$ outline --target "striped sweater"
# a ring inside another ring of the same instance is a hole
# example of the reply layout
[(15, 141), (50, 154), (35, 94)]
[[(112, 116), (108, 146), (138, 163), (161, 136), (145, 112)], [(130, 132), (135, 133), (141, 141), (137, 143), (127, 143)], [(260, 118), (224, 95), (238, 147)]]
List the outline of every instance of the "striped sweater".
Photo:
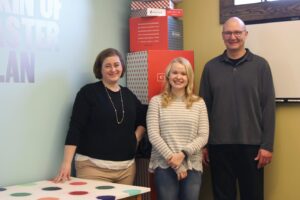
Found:
[(152, 98), (149, 105), (147, 116), (147, 128), (149, 136), (149, 139), (152, 145), (151, 157), (148, 171), (153, 172), (156, 167), (167, 168), (168, 166), (167, 161), (173, 154), (184, 150), (188, 155), (182, 164), (181, 169), (184, 167), (184, 169), (202, 171), (202, 154), (201, 150), (206, 144), (208, 139), (209, 129), (207, 112), (205, 104), (202, 99), (193, 103), (192, 107), (186, 109), (186, 103), (181, 99), (176, 99), (172, 101), (170, 105), (165, 108), (162, 108), (161, 103), (162, 97), (158, 95)]

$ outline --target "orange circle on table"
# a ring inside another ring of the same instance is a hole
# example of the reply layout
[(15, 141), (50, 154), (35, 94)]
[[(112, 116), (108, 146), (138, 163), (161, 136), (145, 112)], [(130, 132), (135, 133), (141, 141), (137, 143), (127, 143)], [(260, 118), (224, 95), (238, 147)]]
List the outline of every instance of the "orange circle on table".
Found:
[(89, 193), (86, 191), (72, 191), (74, 192), (69, 192), (70, 195), (85, 195)]

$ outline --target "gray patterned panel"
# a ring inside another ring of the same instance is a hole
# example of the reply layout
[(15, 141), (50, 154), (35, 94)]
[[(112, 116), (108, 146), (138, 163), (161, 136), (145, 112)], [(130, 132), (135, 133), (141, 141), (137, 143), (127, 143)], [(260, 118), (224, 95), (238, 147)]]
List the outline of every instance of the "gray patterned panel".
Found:
[(147, 51), (139, 51), (141, 52), (128, 53), (127, 56), (127, 71), (126, 76), (127, 82), (127, 86), (139, 99), (142, 103), (143, 104), (148, 104), (148, 55)]

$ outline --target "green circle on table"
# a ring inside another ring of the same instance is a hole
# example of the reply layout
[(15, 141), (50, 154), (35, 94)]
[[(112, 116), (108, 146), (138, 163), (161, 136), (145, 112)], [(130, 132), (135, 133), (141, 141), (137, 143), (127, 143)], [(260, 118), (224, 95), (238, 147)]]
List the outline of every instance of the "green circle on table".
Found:
[(60, 190), (63, 188), (57, 187), (46, 187), (44, 188), (41, 189), (47, 191), (53, 191)]
[(107, 185), (108, 186), (97, 186), (96, 189), (113, 189), (114, 187), (115, 186), (111, 186)]
[(21, 197), (30, 196), (31, 194), (32, 193), (28, 193), (22, 192), (24, 193), (21, 192), (19, 193), (12, 193), (11, 196), (17, 197)]

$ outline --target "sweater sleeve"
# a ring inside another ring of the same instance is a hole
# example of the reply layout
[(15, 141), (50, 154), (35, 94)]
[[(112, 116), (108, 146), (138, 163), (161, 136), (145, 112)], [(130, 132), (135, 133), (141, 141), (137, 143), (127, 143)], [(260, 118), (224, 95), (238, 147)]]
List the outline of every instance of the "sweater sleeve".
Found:
[(184, 151), (189, 155), (195, 154), (193, 153), (197, 151), (198, 151), (204, 147), (207, 143), (209, 134), (209, 125), (207, 111), (205, 104), (203, 100), (200, 100), (200, 108), (198, 112), (199, 112), (198, 125), (197, 137), (190, 143), (183, 148)]
[(80, 138), (80, 134), (84, 131), (83, 130), (87, 123), (89, 114), (90, 112), (90, 107), (87, 98), (87, 91), (83, 88), (77, 93), (73, 107), (72, 113), (69, 125), (69, 129), (67, 135), (65, 143), (67, 145), (73, 145), (77, 146), (79, 142)]
[(261, 148), (265, 149), (269, 151), (273, 151), (274, 136), (275, 128), (275, 94), (272, 76), (270, 68), (267, 62), (266, 61), (266, 66), (263, 72), (263, 83), (261, 103), (262, 115), (262, 124), (263, 126), (262, 131), (263, 131)]
[(211, 93), (209, 81), (209, 77), (208, 70), (209, 72), (208, 66), (207, 64), (204, 68), (201, 79), (200, 85), (199, 96), (201, 96), (204, 100), (205, 101), (208, 113), (210, 113), (212, 104), (212, 98), (213, 98)]
[(160, 134), (159, 117), (160, 104), (161, 104), (159, 96), (154, 96), (150, 101), (147, 114), (147, 128), (149, 139), (152, 145), (152, 148), (155, 148), (166, 160), (170, 159), (173, 153), (161, 136)]

